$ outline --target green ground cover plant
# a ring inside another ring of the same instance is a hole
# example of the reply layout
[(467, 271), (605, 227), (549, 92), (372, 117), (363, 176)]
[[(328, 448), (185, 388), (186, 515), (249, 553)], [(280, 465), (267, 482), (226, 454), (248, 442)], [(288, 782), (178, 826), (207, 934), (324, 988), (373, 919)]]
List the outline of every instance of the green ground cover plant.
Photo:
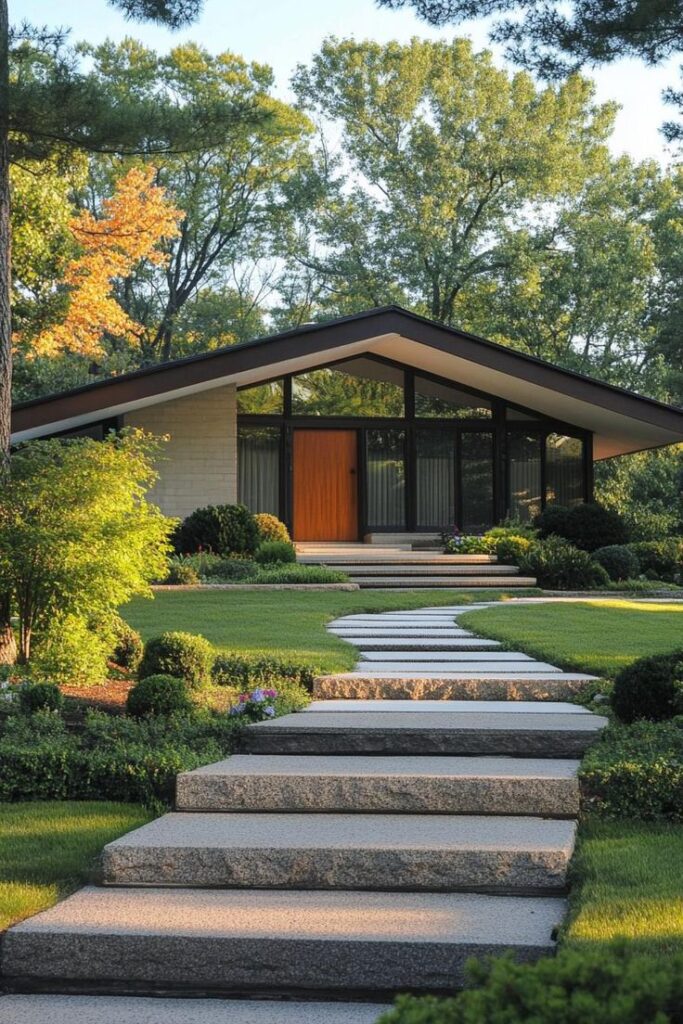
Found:
[(183, 630), (202, 633), (220, 652), (271, 655), (316, 666), (323, 672), (343, 671), (352, 668), (356, 659), (356, 650), (327, 631), (324, 624), (339, 616), (356, 613), (409, 609), (486, 600), (496, 601), (539, 592), (534, 590), (505, 591), (487, 590), (457, 592), (438, 590), (408, 590), (397, 593), (362, 591), (305, 592), (158, 591), (153, 601), (133, 600), (121, 610), (125, 619), (147, 639), (167, 630)]
[(142, 806), (116, 802), (79, 802), (49, 801), (0, 805), (0, 931), (20, 920), (49, 907), (87, 880), (88, 874), (104, 844), (131, 830), (144, 824), (155, 815)]
[(653, 654), (668, 653), (680, 646), (683, 629), (683, 603), (652, 603), (624, 600), (595, 598), (584, 601), (511, 606), (468, 612), (461, 619), (462, 624), (483, 636), (499, 640), (508, 648), (519, 650), (567, 669), (610, 677), (638, 658)]

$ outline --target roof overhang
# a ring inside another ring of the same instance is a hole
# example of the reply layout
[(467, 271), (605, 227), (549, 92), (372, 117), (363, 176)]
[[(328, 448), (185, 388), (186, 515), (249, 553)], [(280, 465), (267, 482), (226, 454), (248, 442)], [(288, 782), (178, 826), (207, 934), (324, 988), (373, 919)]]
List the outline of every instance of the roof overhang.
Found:
[(296, 330), (131, 373), (16, 406), (12, 418), (14, 442), (40, 437), (231, 383), (242, 387), (362, 353), (372, 353), (490, 394), (594, 434), (594, 458), (599, 459), (683, 441), (683, 409), (673, 407), (560, 368), (494, 343), (427, 320), (394, 306), (323, 324), (306, 326)]

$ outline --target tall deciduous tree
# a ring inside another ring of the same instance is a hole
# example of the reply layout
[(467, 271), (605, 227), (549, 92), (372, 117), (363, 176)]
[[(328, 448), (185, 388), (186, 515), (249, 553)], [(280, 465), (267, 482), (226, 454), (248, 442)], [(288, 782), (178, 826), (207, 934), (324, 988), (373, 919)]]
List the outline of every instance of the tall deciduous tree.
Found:
[(413, 39), (408, 45), (327, 41), (309, 68), (299, 67), (293, 83), (301, 104), (333, 129), (341, 144), (341, 153), (320, 147), (318, 180), (310, 184), (312, 215), (308, 222), (309, 247), (298, 259), (307, 274), (312, 270), (326, 283), (328, 308), (339, 311), (398, 300), (442, 322), (453, 323), (465, 296), (485, 282), (495, 282), (504, 270), (546, 248), (553, 237), (546, 223), (557, 207), (579, 195), (589, 178), (608, 169), (608, 158), (604, 143), (612, 126), (613, 106), (595, 106), (591, 84), (575, 75), (559, 86), (538, 90), (524, 71), (511, 76), (494, 65), (489, 53), (475, 53), (469, 41), (432, 42)]

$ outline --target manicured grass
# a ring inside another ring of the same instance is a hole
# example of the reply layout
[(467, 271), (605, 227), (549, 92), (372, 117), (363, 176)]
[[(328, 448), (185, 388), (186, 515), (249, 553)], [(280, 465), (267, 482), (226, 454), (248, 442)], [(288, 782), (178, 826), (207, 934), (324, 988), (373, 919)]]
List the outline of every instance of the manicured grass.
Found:
[(564, 931), (564, 943), (573, 946), (608, 942), (618, 939), (628, 939), (639, 951), (661, 954), (683, 951), (683, 826), (623, 821), (610, 822), (590, 820), (582, 824), (578, 848), (573, 862), (574, 886), (572, 890), (570, 915)]
[(482, 600), (501, 600), (511, 596), (510, 592), (496, 591), (416, 590), (397, 593), (373, 591), (263, 591), (218, 591), (158, 591), (152, 601), (136, 599), (122, 609), (123, 616), (146, 639), (167, 630), (182, 630), (203, 635), (219, 649), (236, 651), (277, 653), (315, 666), (324, 671), (345, 671), (354, 666), (356, 650), (326, 631), (325, 623), (343, 614), (417, 608), (438, 605), (467, 603)]
[(150, 820), (154, 815), (138, 805), (101, 802), (56, 802), (0, 803), (0, 932), (13, 923), (47, 908), (85, 881), (96, 857), (104, 844)]
[(508, 648), (520, 650), (540, 659), (549, 661), (561, 667), (603, 676), (612, 677), (622, 668), (640, 657), (670, 651), (683, 645), (683, 603), (649, 603), (623, 600), (595, 599), (586, 601), (509, 606), (502, 609), (485, 609), (468, 613), (460, 620), (465, 626), (483, 636), (499, 640)]

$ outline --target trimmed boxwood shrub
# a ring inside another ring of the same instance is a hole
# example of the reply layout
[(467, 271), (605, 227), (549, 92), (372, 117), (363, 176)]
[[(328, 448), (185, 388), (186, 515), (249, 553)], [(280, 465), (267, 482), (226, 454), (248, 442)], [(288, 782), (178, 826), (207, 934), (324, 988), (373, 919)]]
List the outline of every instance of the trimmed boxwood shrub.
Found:
[(261, 544), (256, 553), (255, 558), (256, 562), (262, 565), (296, 563), (296, 551), (294, 546), (291, 542), (279, 541), (275, 541), (266, 541)]
[(582, 801), (585, 808), (605, 818), (683, 822), (683, 721), (679, 718), (668, 722), (637, 721), (631, 725), (610, 725), (584, 756), (579, 773)]
[(284, 680), (296, 684), (312, 694), (314, 680), (318, 670), (308, 665), (266, 655), (248, 655), (240, 654), (219, 655), (216, 659), (212, 671), (212, 681), (218, 685), (235, 687), (243, 692), (258, 687), (279, 689)]
[(611, 580), (616, 581), (635, 579), (640, 571), (640, 563), (637, 557), (628, 545), (610, 545), (597, 549), (593, 554), (594, 560), (603, 566)]
[(341, 570), (330, 569), (323, 566), (296, 564), (287, 564), (283, 565), (272, 565), (262, 567), (252, 581), (258, 584), (325, 584), (349, 582), (349, 576)]
[(157, 716), (169, 716), (181, 714), (188, 714), (192, 709), (192, 703), (188, 695), (185, 681), (174, 676), (158, 674), (145, 677), (138, 682), (128, 693), (126, 707), (129, 714), (136, 718), (140, 718), (152, 715)]
[(626, 525), (619, 513), (612, 509), (608, 509), (597, 503), (582, 503), (570, 508), (557, 505), (550, 505), (534, 519), (534, 523), (542, 538), (554, 535), (562, 537), (580, 549), (591, 552), (601, 547), (624, 544), (629, 539)]
[(604, 569), (594, 561), (587, 552), (573, 546), (558, 536), (551, 536), (546, 539), (535, 543), (519, 560), (520, 567), (524, 572), (536, 577), (540, 586), (551, 589), (566, 590), (580, 590), (594, 588), (608, 583), (608, 576)]
[[(493, 546), (493, 552), (497, 557), (499, 562), (507, 564), (519, 565), (532, 548), (534, 541), (526, 536), (510, 534), (490, 539)], [(488, 541), (489, 534), (485, 537)]]
[(175, 533), (173, 540), (176, 551), (180, 554), (189, 554), (201, 551), (209, 551), (220, 556), (239, 555), (253, 556), (260, 541), (259, 530), (254, 516), (245, 506), (237, 504), (200, 507), (186, 518)]
[(563, 949), (554, 957), (543, 958), (533, 964), (519, 964), (510, 956), (469, 963), (468, 968), (469, 987), (454, 998), (399, 996), (393, 1009), (380, 1017), (378, 1024), (532, 1024), (681, 1024), (683, 1000), (683, 954), (661, 957), (639, 954), (624, 943), (593, 949)]
[(639, 561), (641, 572), (649, 578), (672, 583), (683, 582), (683, 538), (668, 538), (658, 541), (647, 541), (628, 544), (629, 548)]
[(138, 672), (139, 679), (155, 675), (171, 675), (183, 680), (191, 687), (199, 687), (208, 681), (215, 656), (213, 647), (204, 637), (184, 632), (165, 632), (147, 642)]
[(662, 721), (683, 713), (683, 649), (666, 654), (650, 656), (637, 660), (620, 671), (615, 679), (611, 697), (612, 708), (621, 721), (628, 723), (641, 719), (653, 721)]
[(44, 710), (51, 711), (56, 711), (62, 708), (64, 701), (62, 693), (57, 685), (48, 682), (24, 683), (18, 691), (18, 700), (20, 709), (26, 713), (33, 713)]
[(291, 540), (288, 529), (284, 523), (275, 516), (267, 513), (256, 513), (254, 517), (259, 533), (260, 542), (269, 541), (277, 541), (288, 542)]

